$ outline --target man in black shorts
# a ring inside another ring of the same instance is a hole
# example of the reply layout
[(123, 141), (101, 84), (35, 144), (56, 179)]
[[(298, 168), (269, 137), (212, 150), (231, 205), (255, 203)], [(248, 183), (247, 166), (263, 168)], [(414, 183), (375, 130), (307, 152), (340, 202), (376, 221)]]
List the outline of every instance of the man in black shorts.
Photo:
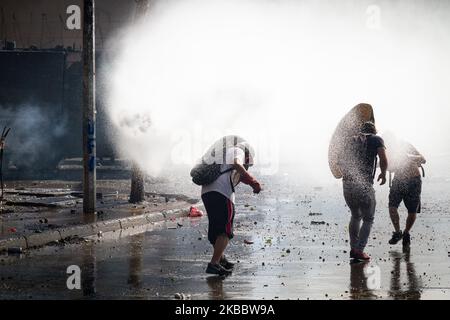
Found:
[[(395, 230), (389, 242), (392, 245), (397, 244), (401, 239), (404, 247), (409, 247), (411, 242), (410, 231), (416, 219), (417, 213), (421, 213), (421, 202), (422, 182), (420, 169), (421, 165), (426, 163), (425, 159), (411, 144), (397, 140), (392, 134), (387, 137), (390, 152), (388, 154), (390, 166), (389, 171), (394, 174), (389, 196), (389, 211), (391, 220)], [(400, 228), (400, 221), (398, 209), (402, 201), (403, 201), (408, 211), (408, 216), (406, 220), (406, 225), (403, 233)]]
[(251, 147), (246, 143), (242, 143), (226, 148), (225, 163), (221, 164), (221, 172), (225, 172), (218, 177), (213, 183), (202, 186), (202, 199), (209, 219), (208, 238), (213, 247), (213, 255), (210, 262), (207, 267), (206, 273), (220, 275), (222, 276), (231, 274), (234, 264), (228, 261), (225, 256), (224, 252), (229, 242), (233, 237), (233, 227), (235, 211), (235, 186), (240, 182), (251, 186), (254, 193), (258, 193), (262, 190), (260, 183), (248, 173), (247, 169), (253, 161), (253, 152), (250, 152)]

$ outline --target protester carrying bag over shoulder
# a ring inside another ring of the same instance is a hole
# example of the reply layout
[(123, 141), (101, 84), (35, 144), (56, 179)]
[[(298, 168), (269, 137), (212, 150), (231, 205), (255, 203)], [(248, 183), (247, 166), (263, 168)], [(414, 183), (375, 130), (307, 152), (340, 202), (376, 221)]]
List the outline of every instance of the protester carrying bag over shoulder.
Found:
[(235, 211), (235, 187), (241, 182), (252, 187), (254, 193), (259, 193), (261, 190), (261, 185), (247, 170), (253, 165), (254, 153), (253, 149), (245, 140), (238, 136), (226, 136), (215, 143), (205, 154), (198, 163), (191, 171), (191, 176), (194, 183), (202, 186), (201, 192), (203, 201), (208, 217), (209, 222), (208, 231), (208, 239), (213, 246), (214, 250), (213, 257), (207, 267), (206, 272), (212, 274), (223, 275), (227, 275), (231, 274), (234, 264), (228, 261), (224, 256), (224, 252), (228, 244), (229, 240), (233, 238), (233, 226)]
[[(417, 214), (421, 213), (422, 176), (425, 177), (425, 172), (423, 166), (426, 162), (425, 157), (410, 143), (400, 139), (390, 132), (384, 134), (389, 149), (388, 155), (390, 164), (389, 168), (390, 178), (389, 207), (389, 213), (394, 229), (391, 239), (387, 242), (391, 245), (395, 245), (401, 240), (404, 249), (409, 249), (411, 242), (411, 237), (410, 232), (416, 220)], [(402, 232), (400, 225), (399, 206), (403, 202), (408, 212), (405, 227)], [(394, 178), (392, 180), (392, 174), (394, 174)]]
[(368, 242), (375, 215), (376, 203), (375, 190), (373, 186), (376, 171), (377, 161), (377, 157), (379, 158), (381, 172), (377, 179), (381, 185), (385, 185), (386, 179), (387, 161), (385, 147), (383, 139), (377, 135), (377, 130), (375, 124), (371, 122), (365, 122), (360, 128), (359, 132), (347, 139), (342, 157), (340, 166), (343, 174), (343, 191), (345, 200), (351, 212), (351, 217), (349, 225), (350, 251), (350, 258), (359, 261), (370, 260), (370, 256), (364, 252)]
[(239, 176), (239, 181), (232, 181), (231, 185), (235, 187), (237, 183), (241, 182), (248, 185), (255, 185), (256, 181), (247, 171), (253, 164), (254, 150), (242, 137), (231, 135), (233, 136), (226, 136), (215, 143), (192, 169), (190, 173), (193, 183), (200, 186), (204, 186), (209, 185), (216, 181), (222, 174), (225, 174), (235, 170), (233, 163), (227, 163), (227, 152), (232, 148), (237, 148), (244, 152), (244, 158), (249, 160), (243, 163), (243, 165), (246, 170), (245, 172), (241, 172)]

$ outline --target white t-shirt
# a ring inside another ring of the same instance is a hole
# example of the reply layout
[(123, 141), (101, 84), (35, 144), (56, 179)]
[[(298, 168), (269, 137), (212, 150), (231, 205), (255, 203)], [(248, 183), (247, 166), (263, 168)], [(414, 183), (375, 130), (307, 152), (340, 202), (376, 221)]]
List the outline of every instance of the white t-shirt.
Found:
[[(226, 197), (232, 202), (235, 203), (235, 195), (233, 191), (233, 184), (236, 185), (238, 181), (236, 181), (240, 175), (235, 171), (237, 170), (233, 170), (220, 175), (212, 184), (202, 186), (201, 194), (214, 191), (220, 193)], [(225, 157), (226, 159), (225, 164), (221, 164), (221, 171), (224, 171), (232, 167), (236, 158), (243, 164), (245, 160), (245, 153), (241, 148), (235, 147), (227, 149)]]

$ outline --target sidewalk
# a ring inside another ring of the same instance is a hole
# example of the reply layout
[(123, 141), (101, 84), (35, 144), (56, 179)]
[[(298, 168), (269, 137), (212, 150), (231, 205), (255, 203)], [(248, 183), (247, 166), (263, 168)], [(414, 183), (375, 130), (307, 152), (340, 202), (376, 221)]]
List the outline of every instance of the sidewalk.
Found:
[(97, 195), (97, 215), (83, 215), (82, 210), (82, 200), (81, 183), (77, 182), (47, 180), (49, 181), (13, 181), (7, 182), (4, 192), (4, 199), (0, 214), (0, 251), (19, 252), (26, 249), (41, 246), (49, 243), (63, 241), (131, 228), (187, 215), (191, 206), (196, 204), (198, 200), (183, 195), (171, 194), (146, 193), (146, 200), (140, 204), (130, 204), (128, 200), (130, 180), (98, 180)]

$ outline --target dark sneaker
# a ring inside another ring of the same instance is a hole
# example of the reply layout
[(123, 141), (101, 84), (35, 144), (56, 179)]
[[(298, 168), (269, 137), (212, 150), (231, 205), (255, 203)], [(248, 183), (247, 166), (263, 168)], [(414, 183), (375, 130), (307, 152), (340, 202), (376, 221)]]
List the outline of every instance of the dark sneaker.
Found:
[(227, 276), (231, 274), (233, 272), (230, 270), (226, 269), (222, 266), (219, 264), (215, 264), (208, 263), (207, 270), (206, 268), (206, 273), (213, 274), (221, 276)]
[(402, 240), (403, 247), (409, 247), (411, 243), (411, 238), (409, 233), (404, 233), (403, 236), (403, 242)]
[(226, 269), (231, 270), (234, 268), (234, 263), (231, 262), (227, 260), (227, 259), (224, 255), (220, 261), (220, 265)]
[(398, 231), (400, 232), (393, 232), (392, 237), (389, 241), (389, 244), (394, 245), (398, 243), (403, 237), (403, 235), (402, 231)]
[(360, 250), (356, 249), (352, 249), (350, 253), (350, 257), (353, 259), (361, 261), (368, 261), (370, 260), (370, 256), (367, 255), (367, 254)]

